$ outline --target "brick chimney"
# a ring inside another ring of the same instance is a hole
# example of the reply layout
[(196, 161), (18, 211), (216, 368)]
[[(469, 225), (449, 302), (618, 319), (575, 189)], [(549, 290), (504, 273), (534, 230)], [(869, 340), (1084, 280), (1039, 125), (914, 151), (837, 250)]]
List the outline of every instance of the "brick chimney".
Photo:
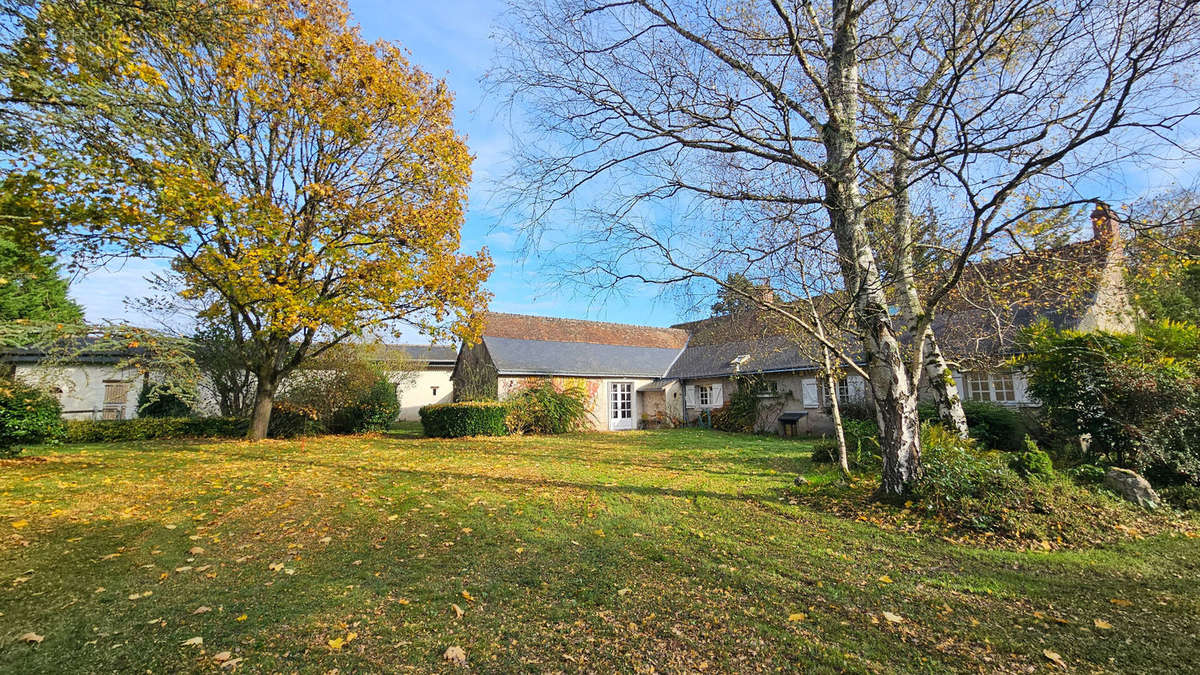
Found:
[(1116, 249), (1123, 248), (1123, 241), (1120, 230), (1120, 222), (1109, 206), (1103, 202), (1098, 201), (1090, 217), (1093, 231), (1093, 240), (1103, 242), (1105, 248), (1112, 248)]

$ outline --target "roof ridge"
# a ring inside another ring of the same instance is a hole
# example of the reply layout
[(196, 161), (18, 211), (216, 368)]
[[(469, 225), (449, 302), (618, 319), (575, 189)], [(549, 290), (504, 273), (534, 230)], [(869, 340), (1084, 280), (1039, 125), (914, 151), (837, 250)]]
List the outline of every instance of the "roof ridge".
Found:
[(494, 312), (488, 311), (487, 316), (499, 316), (521, 318), (546, 319), (557, 321), (564, 321), (593, 324), (637, 328), (656, 330), (679, 331), (684, 330), (671, 326), (656, 326), (641, 324), (637, 324), (586, 319), (581, 319), (540, 315), (511, 313), (505, 312)]

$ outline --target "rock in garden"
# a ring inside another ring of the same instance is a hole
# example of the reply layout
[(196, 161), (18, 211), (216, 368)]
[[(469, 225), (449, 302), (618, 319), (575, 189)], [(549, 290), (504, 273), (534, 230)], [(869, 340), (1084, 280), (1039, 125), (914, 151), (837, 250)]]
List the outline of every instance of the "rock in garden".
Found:
[(1105, 474), (1104, 484), (1108, 489), (1112, 490), (1127, 500), (1145, 508), (1154, 509), (1158, 507), (1161, 502), (1159, 497), (1148, 482), (1140, 475), (1130, 470), (1112, 467)]

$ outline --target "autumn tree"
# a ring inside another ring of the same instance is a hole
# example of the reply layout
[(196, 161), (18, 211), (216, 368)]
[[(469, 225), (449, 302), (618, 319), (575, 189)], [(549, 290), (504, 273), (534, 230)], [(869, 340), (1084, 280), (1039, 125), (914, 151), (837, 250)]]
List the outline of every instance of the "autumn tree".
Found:
[[(71, 188), (84, 200), (108, 200), (115, 216), (79, 236), (99, 252), (165, 258), (181, 284), (179, 291), (186, 298), (216, 297), (201, 319), (216, 319), (230, 311), (244, 331), (246, 365), (257, 382), (249, 437), (264, 438), (279, 383), (304, 362), (348, 340), (415, 326), (435, 336), (470, 336), (479, 330), (476, 313), (488, 297), (480, 285), (492, 267), (485, 252), (467, 256), (458, 251), (471, 156), (452, 126), (452, 97), (446, 86), (410, 63), (397, 44), (365, 43), (340, 0), (239, 2), (239, 18), (224, 35), (182, 37), (174, 44), (153, 31), (129, 41), (129, 64), (105, 83), (129, 91), (128, 99), (165, 102), (97, 115), (91, 125), (59, 125), (53, 132), (75, 140), (85, 170)], [(63, 59), (71, 45), (56, 44), (43, 52), (47, 60)], [(53, 63), (38, 72), (63, 72)]]
[[(717, 251), (781, 269), (797, 246), (822, 248), (836, 266), (863, 349), (884, 452), (880, 497), (902, 495), (921, 473), (915, 391), (924, 367), (926, 335), (939, 305), (982, 249), (1043, 204), (1022, 199), (1046, 190), (1058, 197), (1109, 156), (1102, 149), (1148, 147), (1195, 114), (1195, 93), (1186, 83), (1197, 50), (1195, 5), (1148, 0), (1073, 3), (1016, 1), (911, 4), (833, 0), (821, 6), (800, 0), (723, 3), (706, 0), (548, 0), (515, 6), (495, 78), (532, 123), (513, 182), (514, 200), (535, 228), (556, 218), (555, 206), (585, 199), (616, 276), (630, 279), (687, 280), (698, 270), (721, 279), (731, 266)], [(898, 293), (908, 293), (886, 270), (866, 219), (872, 200), (896, 198), (902, 191), (886, 178), (897, 177), (911, 204), (896, 214), (936, 208), (949, 260), (934, 280), (916, 286), (922, 306), (894, 314)], [(674, 229), (671, 206), (696, 217)]]

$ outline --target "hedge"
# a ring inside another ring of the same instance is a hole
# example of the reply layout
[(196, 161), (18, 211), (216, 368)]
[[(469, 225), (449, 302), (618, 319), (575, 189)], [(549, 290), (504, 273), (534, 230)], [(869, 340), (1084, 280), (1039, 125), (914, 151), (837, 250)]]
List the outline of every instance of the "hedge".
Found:
[(505, 404), (493, 401), (473, 401), (443, 404), (435, 404), (422, 407), (419, 412), (425, 435), (432, 437), (443, 437), (448, 438), (468, 436), (501, 436), (507, 434), (506, 417), (510, 408)]
[(248, 430), (248, 419), (232, 417), (210, 417), (206, 418), (140, 418), (121, 420), (75, 420), (66, 422), (65, 443), (78, 443), (121, 442), (144, 440), (188, 438), (233, 438), (245, 436)]
[(0, 378), (0, 457), (11, 457), (20, 453), (22, 446), (55, 440), (62, 435), (63, 427), (60, 418), (60, 406), (55, 398), (44, 392), (22, 383)]

